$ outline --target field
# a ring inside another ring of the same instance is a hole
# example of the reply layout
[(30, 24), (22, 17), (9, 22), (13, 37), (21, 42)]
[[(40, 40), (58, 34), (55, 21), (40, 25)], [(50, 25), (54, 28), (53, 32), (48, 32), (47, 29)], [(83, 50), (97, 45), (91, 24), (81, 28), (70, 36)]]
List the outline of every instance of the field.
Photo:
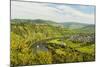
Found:
[(89, 24), (75, 23), (71, 22), (61, 23), (57, 23), (52, 21), (39, 19), (34, 20), (26, 19), (12, 19), (11, 22), (11, 57), (11, 66), (18, 66), (31, 65), (35, 65), (40, 64), (38, 65), (47, 64), (53, 64), (64, 63), (81, 62), (95, 61), (95, 25), (93, 24)]

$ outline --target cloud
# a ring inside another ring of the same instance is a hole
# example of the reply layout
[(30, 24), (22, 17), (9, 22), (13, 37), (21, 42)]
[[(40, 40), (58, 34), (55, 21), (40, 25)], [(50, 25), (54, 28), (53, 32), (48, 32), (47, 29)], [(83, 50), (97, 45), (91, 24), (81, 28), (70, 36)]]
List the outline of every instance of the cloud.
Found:
[(18, 20), (18, 18), (25, 19), (41, 19), (50, 20), (58, 22), (73, 22), (88, 23), (92, 23), (93, 25), (94, 21), (94, 14), (93, 13), (91, 14), (84, 13), (81, 11), (74, 9), (71, 7), (67, 5), (60, 5), (56, 4), (44, 3), (36, 3), (26, 2), (22, 2), (12, 1), (11, 4), (11, 18), (13, 19), (17, 18)]
[(94, 17), (95, 19), (94, 14), (90, 14), (84, 13), (80, 11), (74, 9), (68, 6), (59, 6), (59, 9), (65, 14), (63, 15), (67, 18), (64, 20), (76, 21), (76, 22), (79, 21), (77, 22), (90, 23), (94, 23)]

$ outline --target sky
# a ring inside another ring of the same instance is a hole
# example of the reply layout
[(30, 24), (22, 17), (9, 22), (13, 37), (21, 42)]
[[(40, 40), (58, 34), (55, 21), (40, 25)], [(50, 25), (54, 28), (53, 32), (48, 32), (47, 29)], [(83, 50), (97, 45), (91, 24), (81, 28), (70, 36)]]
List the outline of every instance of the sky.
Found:
[(95, 8), (96, 10), (95, 6), (78, 5), (64, 4), (47, 3), (29, 2), (24, 2), (16, 1), (12, 1), (11, 4), (11, 19), (38, 19), (49, 20), (54, 21), (59, 23), (66, 22), (77, 22), (81, 23), (94, 24), (95, 22)]

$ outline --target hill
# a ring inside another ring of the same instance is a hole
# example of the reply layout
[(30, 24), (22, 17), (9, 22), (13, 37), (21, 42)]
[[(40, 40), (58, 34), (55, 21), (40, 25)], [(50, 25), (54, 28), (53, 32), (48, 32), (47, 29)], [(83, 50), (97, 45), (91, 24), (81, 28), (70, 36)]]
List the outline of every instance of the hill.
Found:
[[(32, 26), (32, 25), (34, 26), (35, 25), (36, 26), (36, 25), (41, 25), (42, 28), (44, 25), (44, 24), (46, 29), (48, 29), (49, 30), (48, 27), (51, 27), (53, 31), (52, 32), (54, 31), (54, 32), (57, 31), (57, 29), (59, 29), (58, 31), (59, 31), (59, 33), (64, 31), (61, 31), (61, 30), (65, 30), (66, 33), (66, 30), (67, 30), (68, 34), (70, 31), (71, 33), (75, 31), (75, 32), (78, 32), (81, 33), (81, 32), (84, 33), (84, 32), (90, 32), (90, 33), (94, 33), (95, 32), (95, 25), (94, 24), (84, 24), (84, 23), (78, 23), (78, 22), (63, 22), (63, 23), (58, 23), (53, 21), (49, 21), (49, 20), (35, 19), (35, 20), (31, 20), (31, 19), (13, 19), (11, 20), (11, 24), (19, 24), (19, 25), (24, 25), (27, 24)], [(53, 28), (55, 28), (53, 29)], [(33, 27), (32, 27), (33, 28)], [(47, 28), (46, 28), (47, 27)], [(35, 28), (34, 28), (35, 29)], [(44, 29), (43, 29), (44, 30)], [(59, 30), (60, 30), (60, 31)], [(69, 31), (68, 31), (69, 30)]]
[(61, 23), (65, 28), (74, 29), (82, 28), (87, 26), (90, 25), (94, 25), (92, 24), (88, 24), (75, 22), (63, 22), (65, 23)]

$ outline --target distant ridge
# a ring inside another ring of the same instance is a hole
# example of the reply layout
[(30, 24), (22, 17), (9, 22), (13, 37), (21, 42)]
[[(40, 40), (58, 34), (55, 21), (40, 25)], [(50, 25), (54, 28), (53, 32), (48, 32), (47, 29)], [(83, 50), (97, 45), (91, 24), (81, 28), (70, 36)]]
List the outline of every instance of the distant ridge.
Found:
[(17, 23), (15, 22), (20, 23), (25, 23), (38, 24), (48, 24), (53, 26), (65, 28), (72, 29), (80, 29), (84, 30), (88, 29), (89, 31), (89, 29), (93, 30), (95, 27), (95, 25), (93, 24), (80, 23), (76, 22), (63, 22), (59, 23), (52, 21), (48, 20), (36, 19), (31, 20), (33, 19), (13, 19), (12, 18), (11, 23)]

